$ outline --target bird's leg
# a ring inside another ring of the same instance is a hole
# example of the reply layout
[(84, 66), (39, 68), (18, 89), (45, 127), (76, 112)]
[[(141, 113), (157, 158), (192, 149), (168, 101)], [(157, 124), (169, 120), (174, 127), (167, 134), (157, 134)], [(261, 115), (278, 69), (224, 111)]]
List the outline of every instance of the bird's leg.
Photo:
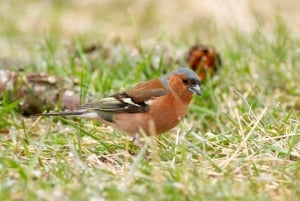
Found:
[(139, 133), (136, 133), (133, 137), (132, 142), (133, 140), (133, 144), (139, 148), (141, 148), (144, 144), (144, 142), (141, 137)]

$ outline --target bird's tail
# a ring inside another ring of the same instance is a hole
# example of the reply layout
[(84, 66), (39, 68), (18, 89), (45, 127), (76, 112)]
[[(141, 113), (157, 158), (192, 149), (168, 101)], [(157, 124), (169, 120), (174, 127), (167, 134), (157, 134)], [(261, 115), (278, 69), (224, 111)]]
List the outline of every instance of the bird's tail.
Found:
[(95, 119), (99, 118), (99, 114), (98, 116), (97, 112), (88, 110), (86, 109), (81, 109), (77, 110), (71, 111), (55, 112), (43, 113), (36, 116), (62, 116), (77, 117), (81, 117), (86, 118)]
[(57, 112), (53, 112), (38, 114), (38, 116), (80, 116), (84, 114), (86, 112), (82, 111), (78, 111), (76, 110), (74, 111), (69, 111)]

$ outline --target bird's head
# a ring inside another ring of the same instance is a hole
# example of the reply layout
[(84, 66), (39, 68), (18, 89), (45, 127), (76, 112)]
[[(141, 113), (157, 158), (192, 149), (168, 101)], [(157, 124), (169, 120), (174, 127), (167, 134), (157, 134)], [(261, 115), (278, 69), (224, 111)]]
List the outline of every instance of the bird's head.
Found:
[(201, 90), (200, 88), (201, 82), (198, 76), (195, 72), (188, 68), (182, 68), (179, 68), (174, 71), (167, 74), (161, 77), (160, 78), (160, 79), (164, 86), (172, 90), (172, 91), (180, 96), (184, 97), (185, 96), (189, 97), (194, 94), (199, 95), (201, 95)]

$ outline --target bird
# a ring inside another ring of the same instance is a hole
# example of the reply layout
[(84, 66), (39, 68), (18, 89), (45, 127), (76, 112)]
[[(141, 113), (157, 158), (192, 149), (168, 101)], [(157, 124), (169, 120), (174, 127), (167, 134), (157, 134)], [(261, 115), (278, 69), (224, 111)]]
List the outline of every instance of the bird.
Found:
[(214, 76), (215, 72), (222, 66), (222, 62), (220, 54), (215, 50), (215, 48), (207, 46), (208, 45), (199, 44), (191, 47), (188, 53), (187, 60), (188, 63), (190, 67), (191, 68), (197, 73), (201, 81), (203, 82), (207, 79), (207, 75), (212, 76)]
[(69, 111), (42, 113), (41, 116), (60, 116), (81, 117), (100, 121), (104, 124), (112, 127), (133, 137), (140, 137), (145, 134), (148, 135), (158, 135), (166, 132), (178, 125), (180, 121), (186, 116), (189, 106), (194, 95), (201, 95), (201, 82), (197, 74), (189, 68), (182, 67), (176, 69), (173, 71), (160, 77), (148, 81), (142, 82), (131, 88), (125, 91), (113, 94), (96, 102), (88, 103), (74, 110)]

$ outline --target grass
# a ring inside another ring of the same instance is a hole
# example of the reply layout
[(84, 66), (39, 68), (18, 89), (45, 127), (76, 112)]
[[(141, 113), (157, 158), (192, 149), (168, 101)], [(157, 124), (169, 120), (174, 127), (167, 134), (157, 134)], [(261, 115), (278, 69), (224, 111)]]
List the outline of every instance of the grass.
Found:
[[(0, 200), (298, 200), (300, 196), (300, 150), (300, 121), (299, 116), (300, 106), (299, 75), (300, 69), (299, 49), (300, 39), (292, 35), (284, 22), (278, 21), (270, 36), (262, 31), (264, 25), (258, 25), (257, 29), (250, 34), (244, 34), (238, 31), (219, 32), (213, 37), (208, 37), (192, 29), (191, 38), (179, 37), (173, 38), (162, 34), (152, 41), (138, 34), (133, 42), (101, 40), (102, 48), (92, 54), (82, 54), (82, 48), (94, 41), (88, 36), (71, 40), (67, 45), (56, 40), (62, 30), (54, 28), (55, 38), (48, 37), (42, 34), (42, 40), (24, 50), (25, 59), (21, 59), (25, 66), (25, 72), (43, 72), (64, 77), (75, 77), (81, 81), (76, 90), (81, 93), (82, 102), (99, 98), (132, 86), (141, 80), (147, 80), (161, 75), (185, 63), (184, 53), (188, 45), (194, 43), (194, 36), (216, 42), (223, 59), (224, 66), (217, 75), (202, 86), (203, 96), (195, 98), (187, 116), (175, 129), (156, 138), (147, 138), (144, 146), (140, 149), (135, 148), (128, 137), (96, 122), (81, 120), (54, 118), (26, 118), (17, 113), (18, 102), (10, 102), (7, 93), (3, 95), (0, 113)], [(4, 35), (19, 35), (22, 42), (22, 35), (10, 22), (6, 28)], [(55, 16), (66, 6), (61, 4)], [(75, 50), (79, 52), (76, 56)]]

